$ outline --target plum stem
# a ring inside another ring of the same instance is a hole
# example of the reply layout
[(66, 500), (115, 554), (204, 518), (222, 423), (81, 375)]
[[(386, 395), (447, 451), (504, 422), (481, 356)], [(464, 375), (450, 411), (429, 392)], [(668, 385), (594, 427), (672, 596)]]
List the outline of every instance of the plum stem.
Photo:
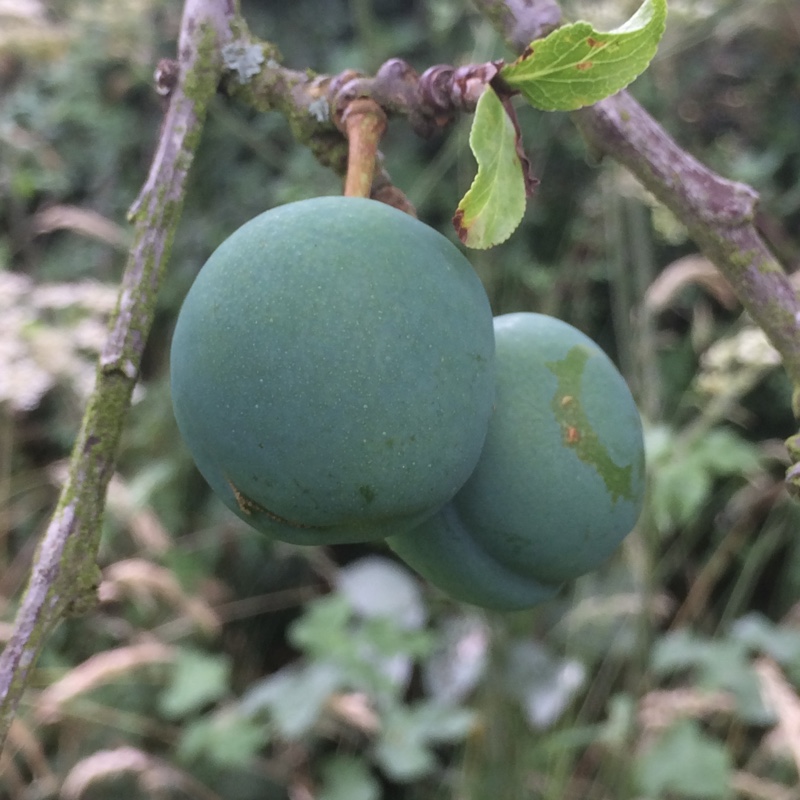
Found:
[(378, 156), (378, 145), (386, 129), (387, 122), (385, 113), (378, 103), (370, 98), (356, 98), (347, 103), (337, 123), (348, 139), (348, 157), (347, 170), (344, 187), (344, 195), (350, 197), (370, 197)]

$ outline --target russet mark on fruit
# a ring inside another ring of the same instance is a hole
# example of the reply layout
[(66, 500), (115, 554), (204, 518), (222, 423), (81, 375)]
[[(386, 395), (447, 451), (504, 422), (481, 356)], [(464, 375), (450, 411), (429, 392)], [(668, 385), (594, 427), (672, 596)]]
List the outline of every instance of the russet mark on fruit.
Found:
[[(617, 464), (589, 422), (580, 400), (581, 394), (592, 389), (582, 387), (584, 369), (592, 351), (580, 346), (574, 346), (562, 361), (545, 362), (545, 366), (558, 378), (558, 388), (551, 404), (554, 415), (564, 429), (564, 443), (573, 448), (579, 459), (588, 465), (594, 467), (603, 480), (609, 493), (614, 501), (620, 497), (631, 499), (633, 464)], [(596, 358), (598, 350), (593, 348)]]
[(227, 505), (249, 524), (280, 539), (309, 544), (369, 540), (410, 529), (450, 500), (475, 467), (486, 433), (494, 396), (494, 338), (490, 308), (481, 283), (461, 252), (442, 235), (407, 215), (381, 203), (356, 198), (328, 197), (288, 204), (254, 218), (221, 244), (200, 272), (181, 309), (172, 345), (171, 377), (174, 409), (180, 430), (202, 474)]

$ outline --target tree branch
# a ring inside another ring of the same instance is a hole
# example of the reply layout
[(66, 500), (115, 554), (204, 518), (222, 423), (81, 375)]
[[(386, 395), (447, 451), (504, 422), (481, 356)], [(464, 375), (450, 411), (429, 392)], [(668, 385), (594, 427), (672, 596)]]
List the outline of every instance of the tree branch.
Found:
[(708, 169), (679, 147), (626, 91), (576, 113), (574, 118), (588, 142), (600, 152), (609, 154), (631, 171), (648, 190), (680, 219), (702, 251), (721, 271), (754, 321), (762, 328), (781, 355), (787, 372), (795, 387), (800, 387), (800, 302), (782, 267), (768, 249), (755, 226), (757, 192), (747, 185), (727, 180)]
[(544, 37), (561, 25), (561, 10), (556, 0), (472, 0), (479, 11), (490, 20), (495, 28), (503, 37), (513, 51), (520, 53), (534, 40)]
[(131, 213), (135, 223), (135, 241), (127, 262), (108, 338), (100, 357), (94, 390), (89, 400), (71, 457), (69, 473), (55, 512), (37, 551), (30, 580), (16, 618), (14, 631), (0, 657), (0, 749), (3, 744), (20, 699), (49, 633), (67, 614), (79, 612), (93, 606), (99, 577), (96, 561), (107, 484), (113, 472), (119, 440), (154, 314), (155, 300), (182, 208), (187, 174), (198, 143), (207, 104), (215, 92), (222, 72), (220, 46), (231, 38), (229, 25), (234, 11), (231, 0), (186, 0), (179, 43), (180, 78), (173, 92), (147, 182)]

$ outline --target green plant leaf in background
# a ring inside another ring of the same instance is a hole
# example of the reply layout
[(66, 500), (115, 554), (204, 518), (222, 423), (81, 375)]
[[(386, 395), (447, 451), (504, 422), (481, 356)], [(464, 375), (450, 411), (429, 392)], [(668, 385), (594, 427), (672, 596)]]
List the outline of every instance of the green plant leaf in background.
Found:
[(186, 763), (208, 760), (217, 765), (234, 766), (247, 764), (268, 742), (268, 733), (264, 724), (238, 714), (235, 709), (224, 709), (209, 716), (205, 716), (193, 721), (182, 727), (178, 749), (179, 759)]
[(489, 85), (478, 100), (469, 138), (470, 147), (478, 163), (478, 172), (470, 188), (459, 204), (453, 220), (454, 226), (462, 242), (471, 248), (486, 249), (501, 243), (509, 238), (522, 219), (525, 209), (527, 189), (524, 167), (518, 151), (518, 132), (514, 122), (495, 91)]
[(765, 707), (760, 695), (758, 680), (752, 666), (747, 646), (744, 642), (734, 638), (709, 639), (682, 629), (665, 634), (656, 642), (652, 655), (651, 668), (654, 674), (664, 676), (687, 670), (693, 671), (695, 686), (704, 690), (729, 692), (735, 700), (738, 713), (742, 719), (755, 724), (768, 724), (773, 716)]
[(160, 698), (160, 709), (167, 718), (176, 719), (203, 708), (207, 704), (218, 700), (229, 692), (231, 667), (230, 659), (224, 655), (211, 655), (194, 649), (184, 648), (179, 652), (170, 684), (165, 689)]
[(430, 773), (435, 767), (436, 759), (432, 749), (434, 745), (461, 741), (476, 724), (475, 713), (467, 709), (423, 702), (412, 706), (403, 707), (397, 706), (388, 710), (383, 719), (383, 726), (375, 746), (375, 757), (377, 762), (391, 779), (401, 782), (416, 780)]
[(723, 745), (704, 735), (694, 721), (683, 721), (665, 731), (661, 737), (637, 758), (638, 781), (642, 791), (649, 797), (663, 797), (669, 792), (671, 796), (690, 798), (724, 798), (729, 796), (728, 789), (732, 768), (729, 754)]
[(581, 21), (559, 28), (543, 39), (532, 43), (518, 60), (501, 68), (500, 77), (508, 86), (520, 92), (532, 106), (547, 111), (568, 111), (592, 104), (621, 90), (642, 73), (655, 55), (659, 41), (664, 32), (667, 10), (666, 0), (646, 0), (637, 12), (623, 25), (610, 32), (597, 32), (590, 23)]
[(379, 800), (381, 793), (380, 785), (364, 762), (356, 757), (344, 755), (336, 755), (323, 764), (322, 773), (324, 787), (322, 792), (319, 796), (319, 800)]

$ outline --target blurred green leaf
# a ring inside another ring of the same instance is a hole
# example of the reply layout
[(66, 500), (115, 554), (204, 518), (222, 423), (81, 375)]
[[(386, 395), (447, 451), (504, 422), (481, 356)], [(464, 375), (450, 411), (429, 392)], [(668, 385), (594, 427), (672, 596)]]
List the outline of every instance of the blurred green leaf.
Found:
[(421, 724), (412, 710), (404, 708), (395, 708), (385, 716), (379, 739), (374, 748), (375, 757), (377, 762), (390, 778), (402, 782), (406, 782), (418, 779), (430, 773), (437, 762), (429, 746), (424, 725)]
[(710, 495), (712, 484), (711, 475), (700, 462), (690, 459), (683, 460), (677, 459), (654, 470), (651, 497), (651, 507), (655, 523), (659, 530), (665, 531), (686, 525), (696, 517)]
[(266, 726), (230, 710), (226, 710), (208, 717), (204, 717), (187, 724), (183, 730), (180, 740), (178, 751), (178, 757), (186, 763), (208, 758), (215, 763), (228, 766), (244, 765), (266, 745), (268, 738)]
[(315, 657), (334, 657), (349, 653), (352, 647), (348, 637), (348, 628), (353, 617), (353, 611), (347, 599), (339, 594), (332, 594), (309, 603), (304, 614), (292, 625), (289, 635), (290, 641), (309, 655)]
[(430, 745), (461, 741), (475, 725), (476, 713), (463, 708), (444, 706), (432, 703), (420, 703), (415, 706), (392, 708), (385, 714), (379, 740), (375, 746), (375, 758), (390, 777), (399, 781), (411, 781), (430, 773), (436, 763)]
[(175, 664), (170, 685), (165, 688), (160, 697), (160, 711), (169, 718), (179, 718), (198, 710), (226, 695), (230, 690), (231, 663), (229, 657), (222, 655), (210, 655), (200, 651), (185, 648), (180, 651)]
[(654, 56), (665, 27), (667, 8), (666, 0), (645, 0), (641, 7), (625, 24), (610, 32), (599, 32), (589, 23), (580, 21), (557, 29), (543, 39), (533, 42), (521, 57), (501, 70), (500, 76), (510, 87), (519, 91), (532, 106), (549, 111), (572, 110), (594, 103), (623, 89), (644, 71)]
[(327, 760), (322, 769), (323, 788), (318, 796), (318, 800), (378, 800), (381, 796), (381, 791), (379, 783), (371, 773), (364, 761), (354, 757), (339, 755)]
[(687, 631), (681, 630), (664, 635), (657, 641), (652, 654), (651, 667), (656, 675), (665, 676), (688, 670), (694, 673), (696, 682), (701, 688), (728, 691), (736, 698), (738, 713), (746, 720), (755, 723), (769, 722), (771, 716), (761, 701), (758, 681), (752, 667), (745, 643), (731, 638), (709, 640), (695, 635)]
[(662, 434), (657, 454), (650, 463), (652, 480), (651, 505), (654, 520), (659, 530), (666, 531), (686, 525), (696, 518), (712, 493), (715, 479), (735, 475), (748, 476), (762, 468), (762, 457), (757, 447), (731, 430), (719, 428), (691, 441), (688, 446), (682, 443), (678, 437)]
[[(401, 616), (379, 616), (365, 617), (356, 615), (348, 599), (340, 594), (336, 593), (309, 603), (305, 614), (292, 625), (289, 634), (290, 641), (310, 658), (320, 663), (329, 663), (336, 666), (344, 684), (365, 689), (384, 698), (402, 691), (410, 676), (413, 659), (424, 657), (432, 651), (433, 641), (429, 631), (409, 629)], [(417, 619), (415, 625), (422, 621)]]
[(730, 632), (734, 638), (753, 650), (770, 656), (785, 667), (800, 668), (800, 632), (794, 629), (784, 628), (773, 623), (761, 614), (756, 612), (752, 612), (735, 621)]
[(705, 436), (699, 438), (693, 450), (693, 458), (712, 474), (720, 476), (729, 475), (745, 475), (753, 473), (761, 468), (762, 458), (757, 446), (745, 440), (731, 430), (719, 428), (708, 432)]
[(314, 662), (304, 667), (288, 667), (252, 685), (242, 698), (239, 705), (241, 712), (250, 715), (266, 714), (282, 737), (291, 740), (295, 740), (308, 733), (318, 721), (330, 696), (344, 684), (342, 673), (335, 665), (323, 662)]
[(667, 793), (687, 798), (725, 798), (731, 796), (728, 788), (732, 770), (730, 755), (723, 745), (704, 735), (693, 721), (684, 721), (667, 730), (656, 742), (637, 757), (636, 771), (641, 791), (650, 797), (660, 797)]

